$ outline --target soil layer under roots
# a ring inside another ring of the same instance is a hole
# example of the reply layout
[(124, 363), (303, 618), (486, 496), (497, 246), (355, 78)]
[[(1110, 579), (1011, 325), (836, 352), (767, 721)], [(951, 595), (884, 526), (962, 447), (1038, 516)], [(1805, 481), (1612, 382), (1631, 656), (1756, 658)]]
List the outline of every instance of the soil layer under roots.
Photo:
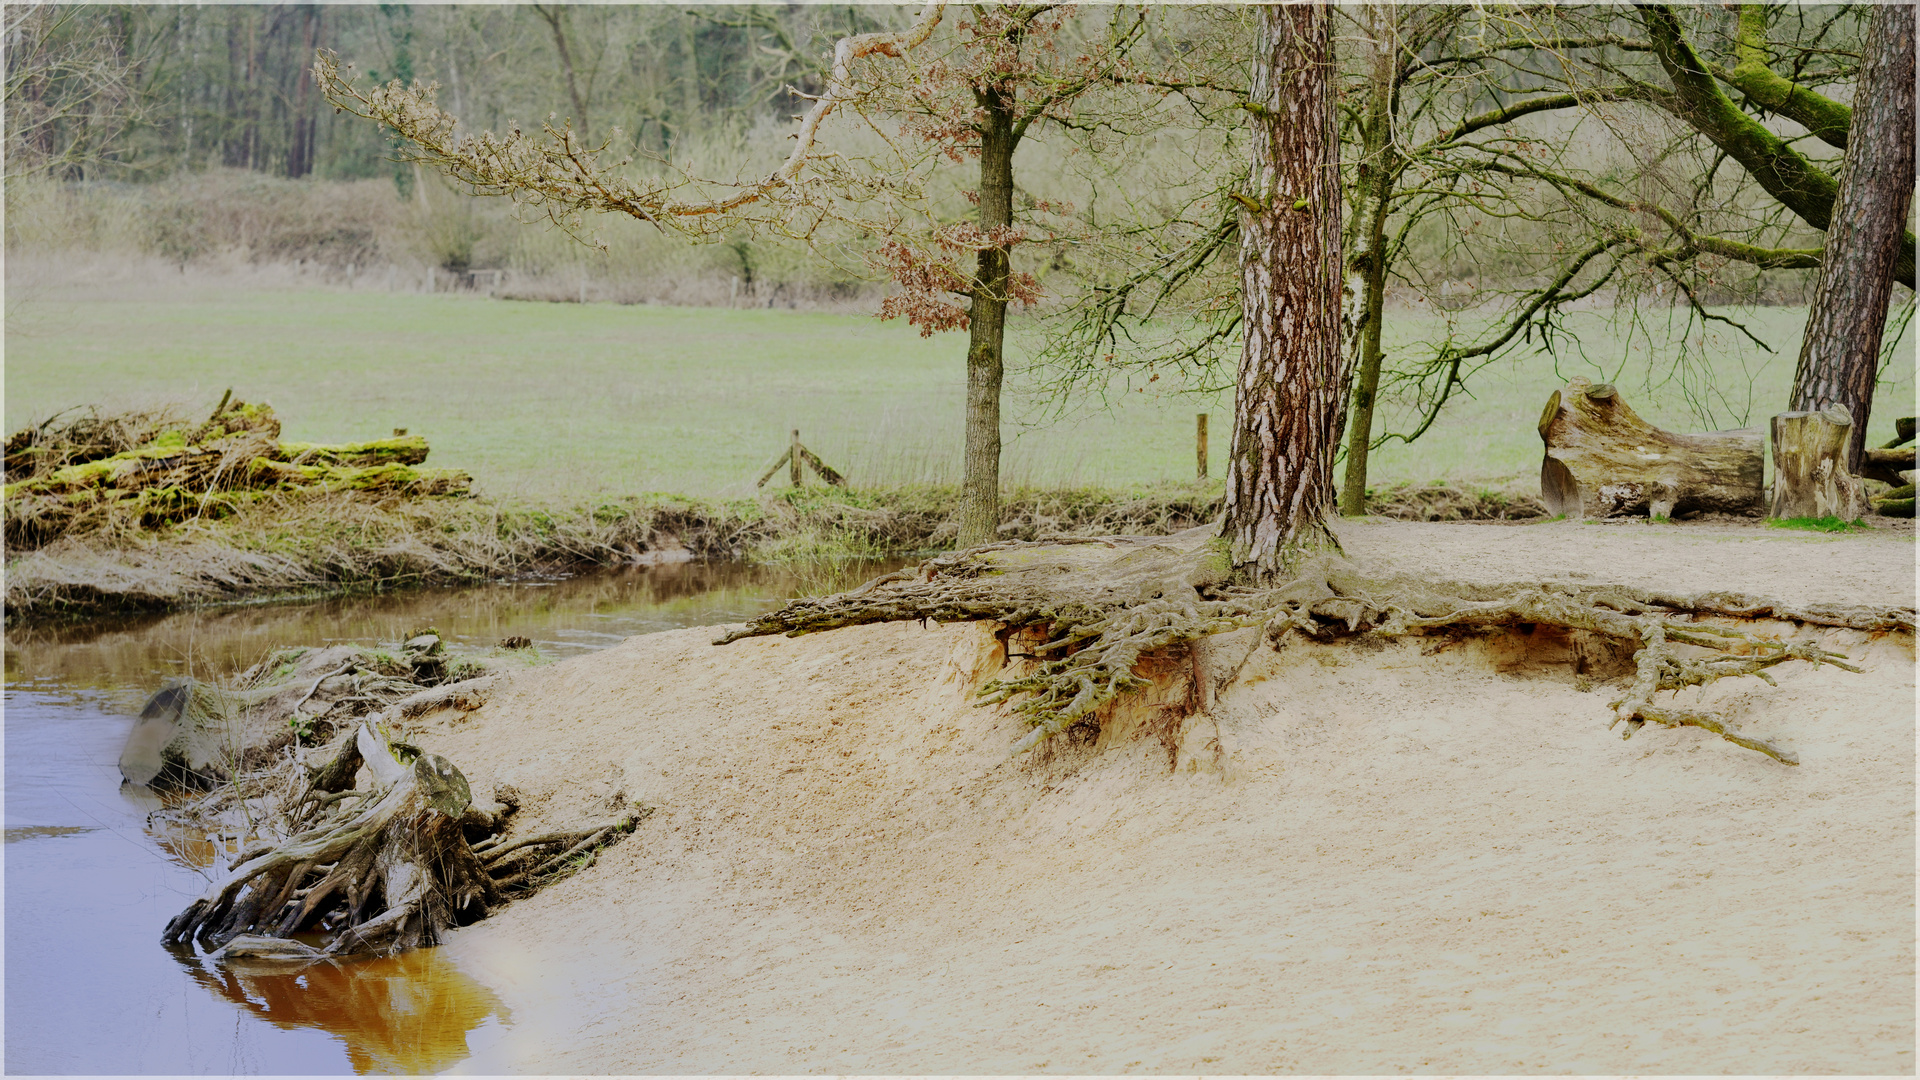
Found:
[(1145, 681), (1136, 671), (1144, 655), (1226, 631), (1259, 624), (1274, 648), (1294, 634), (1320, 640), (1371, 635), (1387, 638), (1470, 628), (1546, 625), (1598, 635), (1632, 650), (1635, 676), (1627, 692), (1610, 706), (1628, 738), (1646, 723), (1698, 727), (1788, 765), (1799, 764), (1792, 753), (1741, 733), (1709, 714), (1661, 703), (1657, 694), (1749, 674), (1771, 683), (1768, 669), (1792, 660), (1858, 671), (1846, 658), (1809, 641), (1781, 641), (1738, 626), (1737, 620), (1767, 619), (1870, 631), (1914, 631), (1912, 607), (1794, 604), (1732, 592), (1674, 593), (1617, 585), (1552, 582), (1466, 583), (1369, 568), (1339, 556), (1316, 557), (1290, 583), (1264, 590), (1238, 584), (1211, 526), (1168, 537), (1122, 537), (992, 544), (928, 560), (833, 597), (798, 599), (718, 639), (716, 645), (777, 632), (793, 636), (845, 626), (911, 620), (996, 622), (1002, 640), (1040, 641), (1008, 658), (1029, 660), (980, 688), (982, 704), (1012, 700), (1032, 729), (1012, 747), (1016, 754), (1079, 725), (1094, 723), (1100, 709)]

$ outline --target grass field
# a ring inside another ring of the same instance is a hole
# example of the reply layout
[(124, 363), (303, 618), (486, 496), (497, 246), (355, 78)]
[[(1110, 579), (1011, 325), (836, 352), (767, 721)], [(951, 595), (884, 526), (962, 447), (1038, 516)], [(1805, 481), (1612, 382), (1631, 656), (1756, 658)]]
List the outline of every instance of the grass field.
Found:
[[(554, 500), (658, 490), (710, 497), (744, 494), (798, 426), (805, 443), (859, 486), (958, 479), (965, 338), (953, 334), (924, 341), (908, 328), (856, 316), (773, 311), (506, 302), (470, 296), (328, 291), (243, 291), (115, 296), (70, 289), (29, 290), (10, 280), (4, 410), (9, 432), (75, 403), (121, 405), (165, 399), (207, 409), (229, 385), (242, 399), (271, 401), (292, 440), (343, 441), (380, 436), (399, 426), (430, 438), (433, 465), (468, 469), (491, 494)], [(1540, 456), (1534, 425), (1548, 393), (1573, 374), (1609, 379), (1653, 422), (1681, 430), (1760, 424), (1786, 400), (1804, 311), (1767, 308), (1744, 318), (1779, 350), (1771, 357), (1724, 330), (1696, 342), (1713, 361), (1713, 384), (1726, 396), (1705, 424), (1671, 377), (1671, 350), (1622, 335), (1597, 313), (1576, 318), (1577, 345), (1482, 372), (1426, 437), (1374, 453), (1375, 482), (1451, 480), (1492, 483), (1533, 477)], [(1131, 394), (1110, 408), (1088, 406), (1061, 420), (1027, 426), (1039, 410), (1015, 397), (1008, 402), (1004, 475), (1009, 484), (1127, 484), (1192, 478), (1194, 413), (1212, 413), (1214, 477), (1223, 472), (1231, 407), (1224, 397)], [(1914, 378), (1910, 359), (1882, 386), (1871, 437), (1884, 442), (1894, 416), (1913, 414)], [(1434, 331), (1433, 319), (1406, 314), (1389, 328), (1400, 343)]]

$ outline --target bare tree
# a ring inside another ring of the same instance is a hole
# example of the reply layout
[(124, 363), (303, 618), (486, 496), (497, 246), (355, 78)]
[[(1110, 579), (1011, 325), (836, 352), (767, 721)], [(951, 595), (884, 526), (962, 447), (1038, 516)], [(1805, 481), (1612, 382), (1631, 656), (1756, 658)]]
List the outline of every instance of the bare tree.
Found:
[[(801, 121), (797, 145), (784, 164), (762, 180), (741, 185), (696, 176), (682, 163), (656, 158), (653, 173), (629, 170), (636, 157), (609, 154), (612, 137), (590, 144), (572, 123), (548, 123), (542, 131), (464, 134), (437, 103), (434, 87), (394, 83), (361, 90), (330, 55), (315, 67), (335, 105), (386, 125), (407, 141), (406, 156), (444, 172), (477, 194), (504, 195), (579, 236), (592, 213), (621, 213), (701, 239), (718, 239), (745, 228), (827, 249), (852, 232), (877, 238), (869, 264), (900, 288), (881, 308), (882, 317), (905, 317), (923, 332), (968, 331), (965, 457), (959, 540), (962, 547), (991, 540), (999, 523), (1000, 416), (1008, 306), (1038, 299), (1036, 278), (1013, 267), (1013, 250), (1037, 234), (1051, 235), (1064, 208), (1033, 198), (1016, 208), (1015, 153), (1035, 127), (1081, 124), (1082, 100), (1097, 91), (1165, 94), (1178, 82), (1140, 70), (1132, 55), (1147, 37), (1147, 13), (1118, 8), (1103, 19), (1078, 19), (1060, 4), (978, 6), (930, 46), (945, 6), (934, 3), (907, 30), (849, 36), (839, 41), (825, 86)], [(977, 180), (963, 193), (975, 209), (960, 214), (925, 193), (940, 165), (977, 162)], [(824, 121), (844, 107), (885, 146), (871, 157), (821, 141)], [(563, 41), (557, 16), (548, 23)]]
[(1854, 416), (1848, 451), (1848, 468), (1858, 471), (1875, 387), (1890, 295), (1915, 181), (1915, 14), (1911, 3), (1889, 3), (1875, 8), (1866, 42), (1847, 140), (1846, 163), (1836, 194), (1819, 282), (1812, 302), (1789, 408), (1810, 411), (1841, 404)]
[(6, 179), (34, 175), (82, 179), (116, 158), (120, 137), (144, 115), (145, 102), (139, 91), (138, 65), (127, 34), (98, 9), (47, 3), (5, 4), (0, 36), (5, 42), (5, 87), (4, 91)]

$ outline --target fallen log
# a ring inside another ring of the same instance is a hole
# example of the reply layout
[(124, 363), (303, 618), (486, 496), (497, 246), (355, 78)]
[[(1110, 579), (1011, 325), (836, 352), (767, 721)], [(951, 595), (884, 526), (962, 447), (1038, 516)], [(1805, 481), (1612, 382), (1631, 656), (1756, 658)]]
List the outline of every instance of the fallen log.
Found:
[(1911, 518), (1915, 516), (1915, 470), (1909, 469), (1897, 474), (1903, 485), (1875, 498), (1873, 507), (1881, 515), (1891, 517)]
[(1836, 406), (1821, 411), (1787, 412), (1772, 417), (1774, 487), (1769, 517), (1778, 520), (1836, 518), (1851, 522), (1863, 516), (1868, 505), (1859, 479), (1850, 474), (1846, 465), (1852, 416), (1845, 408)]
[(1916, 468), (1916, 448), (1911, 446), (1902, 448), (1869, 448), (1863, 451), (1860, 468), (1857, 475), (1863, 479), (1871, 479), (1894, 485), (1902, 483), (1899, 474)]
[(1884, 445), (1883, 449), (1893, 449), (1915, 440), (1916, 434), (1916, 417), (1910, 416), (1896, 419), (1895, 424), (1895, 438)]
[(354, 443), (278, 442), (281, 426), (270, 405), (232, 401), (230, 390), (208, 420), (194, 424), (166, 411), (101, 416), (96, 410), (65, 420), (60, 415), (11, 435), (6, 444), (5, 539), (10, 549), (32, 549), (73, 531), (122, 526), (155, 528), (190, 519), (219, 519), (275, 492), (409, 498), (468, 495), (472, 478), (460, 471), (416, 468), (429, 456), (426, 438), (397, 431), (394, 437)]
[(1652, 426), (1628, 407), (1615, 387), (1577, 378), (1549, 398), (1537, 427), (1545, 447), (1541, 473), (1542, 500), (1549, 514), (1594, 518), (1645, 514), (1658, 519), (1703, 512), (1755, 515), (1764, 503), (1762, 435), (1755, 429), (1680, 435)]
[(336, 444), (322, 444), (299, 442), (279, 443), (271, 459), (298, 465), (324, 465), (366, 467), (394, 464), (414, 466), (425, 461), (430, 450), (424, 436), (412, 435), (387, 438), (358, 443)]

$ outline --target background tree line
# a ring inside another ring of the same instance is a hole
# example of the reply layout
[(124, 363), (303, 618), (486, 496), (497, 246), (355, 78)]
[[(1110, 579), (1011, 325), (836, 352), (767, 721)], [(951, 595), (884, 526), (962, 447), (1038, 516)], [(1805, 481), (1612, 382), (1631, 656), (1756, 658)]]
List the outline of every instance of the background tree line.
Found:
[(898, 18), (893, 9), (848, 5), (718, 6), (687, 9), (659, 6), (320, 4), (150, 6), (130, 5), (8, 5), (8, 109), (17, 126), (9, 174), (40, 169), (67, 180), (151, 178), (175, 171), (226, 166), (293, 178), (358, 179), (396, 175), (403, 187), (412, 177), (393, 168), (391, 144), (379, 132), (337, 114), (316, 94), (310, 70), (317, 47), (359, 59), (367, 77), (441, 83), (458, 115), (477, 129), (561, 112), (586, 136), (621, 130), (640, 146), (668, 153), (695, 133), (783, 121), (805, 103), (788, 90), (817, 91), (822, 53), (834, 38)]
[[(1708, 419), (1727, 392), (1700, 358), (1707, 328), (1750, 333), (1726, 303), (1804, 296), (1811, 287), (1837, 192), (1869, 7), (1374, 5), (1336, 9), (1330, 29), (1352, 317), (1346, 336), (1355, 383), (1346, 495), (1357, 506), (1369, 446), (1420, 436), (1479, 368), (1563, 341), (1569, 311), (1606, 304), (1672, 353), (1677, 386)], [(589, 168), (595, 182), (724, 186), (779, 159), (791, 117), (822, 89), (828, 44), (846, 34), (907, 25), (908, 9), (841, 7), (279, 7), (9, 9), (9, 104), (33, 115), (10, 159), (60, 180), (173, 176), (215, 166), (294, 177), (392, 178), (397, 195), (418, 199), (427, 243), (443, 266), (460, 271), (476, 259), (472, 203), (454, 197), (433, 208), (411, 156), (476, 189), (511, 195), (538, 186), (462, 167), (450, 149), (461, 136), (548, 124), (575, 150), (611, 145)], [(803, 238), (839, 282), (888, 277), (906, 296), (891, 311), (957, 330), (979, 304), (1042, 299), (1054, 316), (1041, 383), (1064, 400), (1169, 376), (1183, 385), (1219, 386), (1244, 335), (1235, 253), (1246, 210), (1249, 13), (1243, 9), (1060, 9), (1044, 5), (978, 8), (974, 23), (1048, 15), (1049, 28), (978, 62), (940, 61), (960, 104), (937, 104), (917, 72), (872, 78), (856, 111), (886, 146), (843, 132), (835, 151), (871, 154), (867, 167), (834, 174), (840, 195), (810, 200), (804, 237), (786, 220), (706, 217), (747, 286), (782, 241)], [(306, 61), (316, 47), (355, 60), (366, 82), (437, 82), (448, 150), (419, 153), (421, 132), (334, 115), (316, 93)], [(964, 114), (1012, 93), (1031, 82), (1045, 123), (1007, 143)], [(1390, 357), (1379, 341), (1390, 295), (1436, 316), (1438, 332)], [(1127, 62), (1049, 68), (1027, 52), (1063, 44), (1070, 51), (1126, 38)], [(1912, 234), (1896, 254), (1896, 326), (1912, 315)], [(910, 228), (848, 208), (909, 193), (918, 216)], [(1381, 432), (1372, 411), (1382, 393), (1414, 406), (1409, 426)], [(673, 216), (589, 199), (562, 211), (613, 210), (656, 224)], [(982, 162), (978, 186), (937, 166), (972, 155)], [(883, 258), (835, 247), (884, 239)], [(997, 417), (998, 375), (978, 395)], [(999, 354), (997, 328), (969, 354)], [(1104, 84), (1126, 91), (1095, 105), (1088, 95)], [(1007, 173), (989, 184), (985, 167), (997, 154)]]

